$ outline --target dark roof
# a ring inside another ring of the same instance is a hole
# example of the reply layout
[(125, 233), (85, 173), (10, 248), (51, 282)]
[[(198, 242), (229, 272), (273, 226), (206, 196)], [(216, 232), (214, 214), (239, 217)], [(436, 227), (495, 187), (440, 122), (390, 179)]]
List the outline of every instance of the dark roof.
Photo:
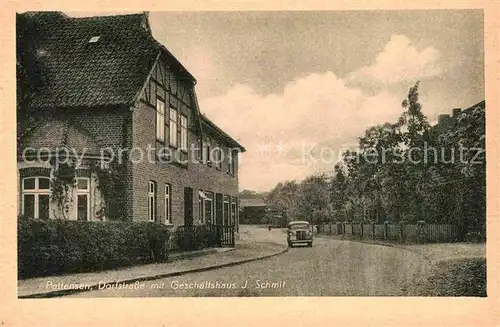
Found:
[[(123, 105), (132, 105), (145, 83), (154, 63), (160, 54), (164, 55), (169, 63), (185, 78), (195, 83), (195, 79), (179, 61), (161, 44), (152, 37), (146, 13), (135, 14), (76, 18), (72, 18), (60, 12), (28, 12), (20, 15), (22, 19), (17, 21), (26, 25), (18, 30), (34, 38), (37, 64), (44, 81), (37, 86), (30, 101), (31, 108), (76, 107), (89, 107)], [(246, 151), (241, 145), (206, 117), (201, 116), (202, 123), (219, 135), (231, 145)], [(97, 42), (90, 43), (91, 38), (99, 36)]]
[(240, 207), (244, 208), (245, 207), (266, 207), (267, 205), (263, 199), (257, 198), (253, 198), (251, 199), (240, 199)]
[(58, 119), (48, 119), (41, 122), (22, 142), (25, 149), (29, 147), (35, 150), (38, 150), (42, 148), (47, 148), (52, 151), (58, 149), (60, 150), (64, 147), (68, 149), (74, 149), (78, 154), (83, 153), (86, 155), (95, 155), (99, 156), (101, 147), (99, 141), (94, 138), (89, 132), (71, 123), (68, 119), (60, 118)]
[(431, 127), (436, 130), (440, 130), (448, 128), (453, 124), (455, 120), (459, 115), (463, 113), (470, 114), (476, 109), (485, 109), (485, 100), (483, 100), (473, 105), (468, 108), (462, 110), (459, 108), (454, 109), (453, 111), (453, 115), (447, 114), (441, 114), (437, 117), (439, 118), (438, 123)]
[(477, 108), (484, 109), (485, 109), (485, 100), (484, 100), (466, 109), (463, 110), (466, 112), (470, 112)]
[(227, 141), (231, 146), (234, 146), (240, 148), (242, 152), (245, 152), (246, 150), (240, 143), (235, 140), (225, 132), (213, 122), (204, 115), (200, 114), (202, 122), (202, 126), (208, 127), (214, 131), (216, 133), (223, 137), (223, 139)]
[[(71, 18), (61, 13), (47, 12), (24, 13), (32, 21), (37, 45), (37, 54), (46, 82), (36, 90), (31, 101), (31, 106), (35, 108), (46, 107), (71, 107), (131, 104), (143, 85), (161, 48), (151, 35), (145, 14), (76, 18)], [(88, 43), (93, 36), (101, 37), (94, 43)]]

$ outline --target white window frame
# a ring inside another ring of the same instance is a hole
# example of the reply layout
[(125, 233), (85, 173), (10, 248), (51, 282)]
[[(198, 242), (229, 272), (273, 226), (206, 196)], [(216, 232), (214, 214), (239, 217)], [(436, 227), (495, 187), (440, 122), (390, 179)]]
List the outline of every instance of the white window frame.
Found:
[(186, 115), (180, 114), (180, 149), (184, 151), (188, 151), (188, 129), (187, 131), (188, 125), (188, 118)]
[(198, 204), (199, 218), (199, 222), (200, 224), (204, 224), (205, 222), (205, 204), (206, 196), (205, 198), (200, 195), (205, 192), (202, 191), (204, 190), (199, 189)]
[[(204, 224), (207, 222), (207, 218), (209, 218), (211, 224), (212, 222), (213, 212), (213, 193), (208, 191), (205, 191), (201, 189), (199, 189), (199, 202), (198, 200), (199, 206), (199, 210), (201, 210), (201, 214), (199, 220), (200, 224)], [(206, 217), (206, 209), (207, 203), (205, 202), (210, 202), (210, 212), (211, 216), (210, 217)], [(207, 194), (207, 193), (212, 195), (211, 199)]]
[[(156, 182), (150, 180), (149, 182), (148, 180), (148, 219), (151, 223), (152, 222), (156, 221)], [(153, 199), (153, 205), (151, 205), (151, 199)]]
[[(50, 217), (51, 205), (50, 177), (45, 176), (31, 176), (22, 178), (21, 183), (21, 214), (24, 215), (25, 213), (25, 203), (24, 199), (25, 195), (34, 195), (34, 207), (33, 209), (34, 217), (28, 217), (30, 218), (39, 219), (39, 195), (49, 195), (49, 215)], [(27, 179), (35, 179), (35, 185), (34, 189), (24, 189), (24, 181)], [(49, 189), (39, 189), (39, 179), (49, 179)]]
[(169, 114), (169, 131), (170, 135), (169, 136), (169, 145), (177, 148), (179, 140), (178, 139), (178, 125), (177, 127), (178, 121), (178, 111), (175, 107), (171, 106), (170, 105)]
[(216, 157), (215, 162), (217, 171), (218, 170), (222, 170), (223, 168), (223, 161), (222, 156), (223, 158), (223, 154), (222, 147), (221, 149), (218, 145), (216, 148)]
[(164, 187), (164, 203), (165, 223), (168, 224), (172, 224), (171, 209), (171, 198), (172, 200), (171, 193), (171, 185), (167, 183)]
[(211, 145), (211, 138), (206, 138), (203, 143), (204, 150), (203, 159), (205, 163), (209, 166), (213, 165), (212, 164), (212, 159), (211, 150), (212, 152)]
[[(222, 224), (225, 225), (229, 225), (230, 218), (231, 214), (231, 200), (230, 202), (231, 197), (227, 195), (223, 195), (222, 212)], [(227, 211), (227, 222), (226, 219), (226, 213), (225, 206), (227, 202), (228, 213)]]
[(232, 175), (233, 173), (234, 175), (233, 158), (233, 151), (230, 147), (228, 150), (228, 156), (227, 163), (228, 161), (227, 169), (227, 173)]
[(230, 174), (234, 176), (236, 171), (237, 160), (238, 156), (238, 151), (234, 149), (230, 149), (229, 163), (230, 169)]
[(160, 98), (157, 98), (156, 103), (156, 138), (158, 141), (165, 142), (165, 101)]
[[(205, 191), (205, 196), (207, 193), (212, 196), (211, 197), (207, 195), (207, 199), (205, 199), (203, 207), (204, 211), (204, 217), (206, 223), (207, 219), (212, 224), (216, 223), (215, 222), (215, 213), (214, 211), (215, 195), (214, 193), (209, 191)], [(205, 215), (205, 211), (207, 204), (207, 202), (210, 202), (209, 207), (210, 205), (210, 217), (206, 217)]]
[[(90, 178), (84, 177), (77, 177), (76, 182), (77, 182), (75, 187), (76, 191), (75, 200), (75, 217), (78, 221), (78, 195), (87, 195), (87, 217), (86, 221), (90, 221), (91, 206), (91, 202), (90, 197), (91, 199), (90, 192)], [(86, 180), (87, 182), (87, 189), (79, 189), (78, 186), (78, 180)]]
[[(236, 218), (238, 213), (237, 212), (238, 208), (237, 207), (237, 198), (235, 197), (231, 197), (230, 208), (230, 221), (232, 221), (232, 225), (236, 225)], [(234, 207), (234, 213), (233, 210), (233, 205)]]

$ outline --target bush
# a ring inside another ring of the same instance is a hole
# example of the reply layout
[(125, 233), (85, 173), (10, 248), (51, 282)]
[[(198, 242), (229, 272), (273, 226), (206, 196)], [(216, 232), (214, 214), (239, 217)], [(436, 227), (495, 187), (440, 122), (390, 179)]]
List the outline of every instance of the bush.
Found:
[(487, 271), (486, 258), (468, 258), (466, 259), (452, 260), (442, 261), (433, 266), (432, 273), (427, 279), (424, 285), (420, 286), (419, 295), (426, 296), (462, 296), (487, 297), (487, 280), (486, 275)]
[(486, 241), (485, 234), (478, 232), (468, 232), (464, 237), (466, 242), (473, 243), (481, 243)]
[(169, 233), (167, 227), (160, 223), (142, 222), (124, 222), (120, 221), (110, 222), (53, 220), (44, 220), (32, 219), (30, 220), (18, 220), (18, 276), (21, 278), (93, 271), (107, 269), (139, 263), (162, 262), (168, 260), (168, 245)]

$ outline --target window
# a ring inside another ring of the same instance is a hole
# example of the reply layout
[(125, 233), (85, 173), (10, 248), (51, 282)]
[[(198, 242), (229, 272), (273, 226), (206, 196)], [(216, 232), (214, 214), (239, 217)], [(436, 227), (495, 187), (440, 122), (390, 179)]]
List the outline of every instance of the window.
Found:
[(216, 167), (218, 170), (222, 170), (222, 149), (218, 148), (216, 148), (216, 160), (215, 158), (216, 163)]
[(204, 221), (207, 222), (207, 221), (213, 224), (215, 223), (214, 218), (214, 207), (213, 209), (214, 203), (214, 194), (211, 192), (205, 191), (204, 193), (206, 197), (204, 201)]
[(232, 156), (230, 148), (228, 151), (227, 164), (227, 168), (226, 172), (229, 174), (231, 174), (231, 169), (232, 171), (231, 165), (232, 167), (232, 160), (231, 158)]
[(162, 142), (164, 142), (165, 138), (165, 104), (163, 100), (159, 98), (157, 98), (156, 105), (156, 139)]
[(22, 179), (22, 214), (28, 218), (48, 219), (50, 210), (50, 181), (48, 177), (30, 177)]
[(167, 224), (171, 224), (172, 223), (171, 212), (171, 185), (169, 184), (165, 184), (164, 195), (164, 201), (165, 208), (164, 206), (165, 216), (165, 221)]
[(181, 115), (180, 118), (180, 146), (181, 150), (187, 151), (188, 149), (188, 142), (187, 123), (187, 117), (183, 115)]
[(170, 111), (170, 145), (176, 147), (178, 146), (177, 127), (177, 110), (171, 106)]
[(77, 212), (76, 213), (77, 220), (81, 220), (85, 221), (89, 220), (90, 204), (90, 195), (89, 178), (77, 178), (76, 197), (77, 195), (76, 208)]
[(227, 173), (233, 175), (234, 175), (235, 172), (236, 160), (238, 154), (237, 153), (235, 150), (229, 149), (228, 156), (228, 164)]
[(232, 154), (231, 158), (232, 174), (234, 175), (236, 173), (238, 156), (239, 152), (237, 151), (233, 151)]
[(203, 159), (207, 164), (207, 165), (211, 166), (212, 159), (211, 156), (211, 140), (212, 139), (208, 138), (203, 142)]
[(196, 154), (196, 158), (198, 162), (199, 163), (203, 162), (203, 143), (201, 137), (199, 138), (197, 138), (197, 145)]
[(235, 224), (237, 220), (237, 199), (234, 197), (232, 197), (231, 200), (231, 225), (235, 225)]
[(224, 197), (223, 208), (223, 225), (230, 225), (230, 221), (229, 208), (230, 210), (229, 203), (229, 196), (225, 195)]
[(151, 221), (155, 221), (156, 219), (156, 183), (153, 181), (149, 181), (148, 184), (148, 210), (149, 220)]
[(204, 210), (204, 202), (206, 197), (203, 191), (201, 190), (199, 190), (199, 197), (198, 201), (199, 211), (199, 220), (200, 224), (204, 224), (205, 223)]

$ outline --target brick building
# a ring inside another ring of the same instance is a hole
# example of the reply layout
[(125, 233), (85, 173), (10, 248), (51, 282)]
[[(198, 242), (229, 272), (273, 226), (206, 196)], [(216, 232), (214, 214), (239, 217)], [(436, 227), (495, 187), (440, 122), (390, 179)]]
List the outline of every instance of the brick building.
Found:
[[(71, 18), (60, 12), (35, 12), (21, 14), (17, 16), (18, 38), (18, 139), (19, 214), (40, 219), (57, 218), (87, 220), (105, 220), (114, 219), (156, 221), (173, 226), (205, 224), (238, 225), (238, 155), (246, 150), (236, 141), (200, 112), (195, 92), (196, 80), (170, 52), (152, 37), (147, 14), (78, 18)], [(65, 203), (61, 205), (56, 202), (51, 185), (58, 171), (53, 159), (61, 148), (70, 149), (69, 156), (76, 162), (75, 183), (70, 186)], [(106, 200), (98, 170), (93, 169), (97, 163), (101, 170), (111, 170), (112, 159), (121, 168), (123, 187), (118, 206), (122, 213), (119, 218)]]

